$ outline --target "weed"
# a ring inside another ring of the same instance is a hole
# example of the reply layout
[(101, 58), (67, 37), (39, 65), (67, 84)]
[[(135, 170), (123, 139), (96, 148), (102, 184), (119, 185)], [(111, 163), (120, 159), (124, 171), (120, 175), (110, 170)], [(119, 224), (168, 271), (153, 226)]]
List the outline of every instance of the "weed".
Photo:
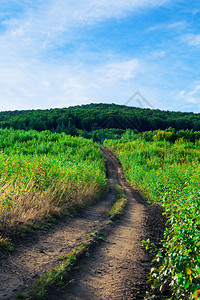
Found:
[(25, 299), (25, 294), (21, 293), (19, 293), (15, 296), (16, 298), (17, 299)]
[[(22, 231), (24, 233), (35, 226), (44, 219), (52, 218), (52, 220), (63, 214), (73, 214), (79, 209), (87, 206), (104, 195), (107, 189), (107, 184), (103, 156), (100, 150), (96, 148), (92, 142), (86, 139), (68, 136), (64, 134), (56, 134), (49, 131), (41, 132), (37, 132), (32, 130), (27, 132), (18, 130), (8, 129), (0, 131), (0, 232), (4, 233), (12, 231), (13, 229)], [(47, 228), (48, 224), (44, 224), (43, 229)]]
[(122, 214), (124, 209), (127, 204), (127, 199), (124, 193), (124, 192), (123, 188), (119, 185), (116, 185), (115, 187), (117, 194), (117, 200), (114, 204), (110, 210), (106, 215), (107, 218), (112, 218), (118, 216)]
[(139, 138), (131, 142), (124, 143), (123, 139), (120, 141), (106, 141), (105, 144), (115, 151), (122, 163), (127, 178), (130, 183), (141, 190), (153, 203), (157, 203), (161, 205), (165, 208), (165, 215), (168, 220), (168, 226), (165, 232), (161, 248), (157, 249), (148, 240), (147, 245), (151, 252), (155, 252), (155, 260), (161, 267), (152, 269), (150, 279), (153, 287), (162, 290), (168, 284), (171, 288), (173, 299), (197, 299), (200, 292), (200, 261), (199, 257), (200, 241), (200, 212), (199, 208), (200, 198), (199, 186), (200, 170), (199, 166), (200, 158), (200, 142), (190, 143), (183, 140), (178, 140), (174, 143), (166, 142), (164, 133), (158, 131), (154, 136), (154, 141), (147, 142), (141, 134)]
[(97, 237), (98, 240), (105, 241), (105, 239), (104, 238), (99, 236), (100, 237)]
[(0, 249), (4, 249), (9, 251), (13, 251), (14, 247), (13, 243), (7, 238), (0, 236)]

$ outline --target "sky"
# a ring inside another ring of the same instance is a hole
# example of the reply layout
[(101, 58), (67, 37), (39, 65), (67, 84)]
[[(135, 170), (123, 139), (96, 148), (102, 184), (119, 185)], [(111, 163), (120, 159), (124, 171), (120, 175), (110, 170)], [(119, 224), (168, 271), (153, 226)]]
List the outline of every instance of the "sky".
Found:
[(40, 109), (59, 108), (92, 103), (106, 103), (127, 104), (131, 106), (149, 107), (164, 110), (200, 113), (200, 1), (175, 0), (52, 0), (0, 0), (0, 111), (13, 110)]

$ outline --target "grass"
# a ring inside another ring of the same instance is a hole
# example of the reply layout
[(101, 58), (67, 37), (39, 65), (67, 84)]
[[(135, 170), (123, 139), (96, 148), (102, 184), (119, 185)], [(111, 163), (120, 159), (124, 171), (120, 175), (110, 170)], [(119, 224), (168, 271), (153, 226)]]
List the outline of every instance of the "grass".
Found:
[(24, 293), (20, 293), (18, 294), (17, 294), (15, 298), (18, 299), (25, 299), (25, 294)]
[(122, 214), (124, 209), (127, 204), (127, 199), (125, 195), (124, 190), (121, 185), (115, 185), (115, 187), (117, 195), (117, 200), (114, 204), (110, 210), (106, 215), (106, 217), (112, 219)]
[(60, 265), (46, 273), (34, 283), (29, 292), (30, 296), (36, 299), (42, 299), (46, 296), (48, 292), (48, 288), (54, 285), (61, 286), (65, 284), (67, 277), (72, 269), (73, 269), (79, 258), (88, 252), (89, 248), (95, 243), (100, 240), (105, 240), (100, 236), (99, 235), (99, 231), (93, 231), (82, 242), (69, 253), (68, 253), (59, 259), (63, 261)]
[(193, 143), (182, 140), (184, 139), (176, 140), (175, 143), (159, 140), (159, 131), (154, 136), (154, 141), (147, 142), (141, 136), (133, 141), (128, 142), (124, 142), (123, 138), (119, 141), (105, 141), (105, 145), (112, 149), (118, 156), (122, 163), (127, 178), (131, 185), (140, 189), (151, 202), (160, 204), (165, 208), (165, 212), (168, 222), (161, 248), (156, 251), (155, 261), (159, 263), (160, 267), (152, 269), (150, 276), (152, 288), (157, 288), (163, 290), (166, 286), (170, 286), (172, 293), (172, 299), (198, 299), (200, 292), (200, 225), (200, 194), (199, 190), (200, 182), (200, 169), (199, 165), (200, 161), (200, 145), (199, 141)]
[(4, 237), (0, 236), (0, 249), (4, 249), (10, 251), (12, 251), (14, 248), (14, 246), (12, 242), (6, 237)]
[[(49, 287), (54, 284), (61, 286), (63, 285), (66, 279), (67, 275), (71, 270), (73, 266), (75, 263), (83, 253), (87, 252), (89, 247), (91, 243), (91, 238), (90, 240), (88, 239), (80, 244), (80, 245), (73, 249), (73, 251), (67, 254), (62, 258), (63, 262), (57, 267), (53, 269), (49, 272), (46, 272), (41, 278), (36, 281), (30, 290), (30, 293), (31, 297), (38, 298), (43, 298), (46, 296), (48, 287)], [(95, 238), (96, 234), (92, 236)]]
[[(103, 156), (100, 150), (90, 141), (83, 138), (73, 137), (62, 134), (52, 133), (48, 131), (42, 132), (37, 132), (32, 130), (27, 132), (18, 130), (8, 129), (4, 130), (0, 129), (0, 233), (2, 237), (11, 235), (12, 233), (21, 232), (25, 227), (29, 229), (52, 217), (57, 217), (64, 214), (68, 214), (88, 205), (102, 197), (107, 192), (107, 183)], [(4, 247), (3, 237), (0, 241), (0, 247)]]

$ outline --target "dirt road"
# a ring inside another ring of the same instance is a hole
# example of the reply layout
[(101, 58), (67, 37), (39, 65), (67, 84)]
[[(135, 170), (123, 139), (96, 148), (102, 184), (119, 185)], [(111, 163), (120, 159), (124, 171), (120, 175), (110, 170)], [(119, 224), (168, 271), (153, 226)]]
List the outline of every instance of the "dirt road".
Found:
[[(110, 182), (122, 185), (128, 199), (128, 205), (125, 212), (120, 221), (108, 234), (104, 242), (92, 249), (88, 257), (81, 260), (79, 269), (73, 273), (70, 284), (62, 291), (51, 291), (51, 295), (47, 299), (58, 299), (62, 300), (67, 299), (81, 299), (85, 300), (91, 299), (98, 300), (103, 299), (107, 300), (112, 299), (144, 299), (148, 286), (146, 282), (151, 266), (151, 258), (147, 253), (145, 249), (142, 245), (141, 240), (148, 237), (157, 242), (161, 239), (164, 222), (162, 215), (162, 210), (158, 207), (149, 205), (141, 196), (137, 191), (133, 190), (125, 180), (120, 162), (109, 149), (102, 149), (107, 162), (108, 178)], [(162, 299), (161, 294), (157, 299)]]
[(110, 150), (102, 148), (106, 161), (107, 174), (109, 182), (109, 193), (105, 199), (80, 213), (77, 217), (60, 220), (50, 228), (42, 231), (38, 231), (32, 234), (18, 243), (16, 249), (12, 254), (5, 253), (0, 253), (0, 299), (15, 299), (16, 294), (20, 292), (26, 292), (29, 286), (44, 272), (59, 264), (59, 259), (63, 254), (68, 252), (77, 245), (86, 234), (102, 226), (105, 221), (105, 213), (109, 210), (116, 199), (114, 184), (119, 184), (123, 186), (128, 200), (128, 205), (119, 223), (114, 226), (110, 226), (105, 232), (105, 241), (96, 246), (90, 251), (89, 256), (81, 259), (79, 263), (80, 267), (72, 272), (69, 284), (60, 291), (52, 289), (46, 299), (140, 299), (144, 299), (147, 287), (146, 281), (151, 265), (151, 260), (141, 243), (142, 239), (150, 238), (155, 242), (161, 238), (164, 224), (160, 208), (149, 205), (141, 196), (138, 192), (133, 190), (125, 180), (120, 162)]

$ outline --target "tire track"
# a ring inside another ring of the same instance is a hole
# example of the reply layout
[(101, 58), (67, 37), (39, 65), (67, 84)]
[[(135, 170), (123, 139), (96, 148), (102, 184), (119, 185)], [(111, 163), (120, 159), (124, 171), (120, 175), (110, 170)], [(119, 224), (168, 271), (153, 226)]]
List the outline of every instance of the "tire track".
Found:
[[(102, 147), (102, 150), (107, 162), (108, 177), (111, 183), (123, 185), (128, 201), (128, 205), (126, 210), (119, 223), (106, 233), (109, 235), (106, 237), (105, 242), (103, 242), (90, 252), (90, 256), (85, 258), (80, 261), (80, 269), (72, 274), (71, 283), (64, 290), (60, 292), (52, 290), (48, 299), (70, 300), (85, 300), (133, 299), (144, 299), (148, 286), (146, 283), (151, 266), (151, 260), (141, 243), (141, 239), (147, 237), (150, 233), (147, 227), (147, 220), (153, 217), (157, 222), (161, 221), (161, 210), (148, 204), (141, 196), (138, 192), (133, 190), (126, 181), (123, 175), (122, 167), (116, 156), (108, 149)], [(153, 239), (159, 241), (161, 232), (158, 229), (158, 223), (151, 227)]]

